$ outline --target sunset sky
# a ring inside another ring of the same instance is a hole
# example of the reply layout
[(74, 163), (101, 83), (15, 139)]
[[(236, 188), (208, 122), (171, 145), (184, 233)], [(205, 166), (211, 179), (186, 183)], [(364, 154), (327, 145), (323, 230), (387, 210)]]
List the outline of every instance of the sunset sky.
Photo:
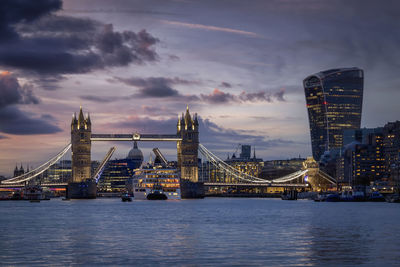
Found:
[[(255, 146), (257, 155), (265, 160), (311, 156), (311, 150), (308, 121), (302, 80), (308, 75), (324, 70), (341, 67), (358, 67), (364, 70), (365, 78), (362, 127), (376, 127), (399, 119), (400, 81), (400, 1), (248, 0), (141, 0), (96, 0), (38, 0), (32, 1), (6, 0), (0, 2), (0, 175), (10, 176), (16, 164), (37, 166), (61, 150), (70, 140), (71, 115), (82, 106), (85, 113), (90, 113), (94, 133), (175, 133), (177, 117), (189, 106), (191, 113), (198, 113), (200, 120), (200, 142), (222, 158), (234, 152), (238, 144), (249, 144)], [(99, 161), (111, 146), (117, 146), (116, 158), (125, 157), (132, 144), (128, 143), (92, 143), (92, 158)], [(169, 160), (176, 160), (176, 143), (138, 143), (147, 159), (152, 147), (160, 147)]]

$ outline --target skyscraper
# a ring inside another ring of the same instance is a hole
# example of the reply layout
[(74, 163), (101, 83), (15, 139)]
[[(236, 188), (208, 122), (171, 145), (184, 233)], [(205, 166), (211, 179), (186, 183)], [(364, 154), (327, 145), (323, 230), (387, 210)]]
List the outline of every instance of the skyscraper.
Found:
[(318, 161), (324, 152), (334, 148), (339, 148), (343, 146), (343, 129), (359, 129), (361, 122), (362, 103), (363, 93), (363, 70), (356, 68), (343, 68), (339, 69), (333, 69), (317, 73), (307, 77), (303, 82), (308, 112), (312, 147), (313, 158)]

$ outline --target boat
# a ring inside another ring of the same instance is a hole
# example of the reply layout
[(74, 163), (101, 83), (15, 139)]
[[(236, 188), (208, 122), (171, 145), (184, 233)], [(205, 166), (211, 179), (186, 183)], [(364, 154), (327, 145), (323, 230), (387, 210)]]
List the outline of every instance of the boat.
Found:
[(48, 200), (50, 199), (46, 198), (41, 187), (36, 185), (31, 185), (33, 186), (28, 186), (24, 188), (23, 193), (23, 199), (25, 200), (29, 200), (32, 202), (40, 202), (40, 200)]
[(328, 194), (325, 192), (319, 192), (314, 199), (315, 202), (324, 202), (326, 199)]
[(365, 196), (364, 192), (361, 191), (345, 190), (341, 192), (340, 197), (340, 201), (345, 202), (356, 202), (365, 201)]
[(338, 202), (340, 201), (340, 197), (339, 194), (335, 193), (329, 193), (328, 195), (327, 193), (325, 200), (323, 201), (330, 202)]
[(149, 200), (167, 200), (168, 198), (164, 192), (162, 187), (158, 182), (156, 183), (155, 183), (150, 193), (148, 193), (146, 198)]
[(367, 200), (369, 201), (376, 202), (385, 202), (385, 197), (379, 192), (377, 191), (373, 191), (375, 192), (372, 192), (369, 196)]
[(166, 199), (171, 200), (180, 200), (181, 198), (180, 180), (179, 175), (176, 168), (168, 167), (157, 165), (147, 164), (147, 165), (135, 170), (132, 179), (132, 185), (134, 199), (144, 200), (148, 199), (149, 194), (151, 195), (150, 198), (165, 198), (160, 195), (165, 195)]
[(313, 200), (316, 202), (339, 202), (340, 200), (340, 195), (334, 192), (319, 192), (315, 199)]
[(128, 193), (125, 193), (121, 195), (121, 198), (122, 202), (131, 202), (132, 200), (132, 199)]
[(390, 194), (392, 195), (387, 195), (385, 198), (386, 202), (393, 203), (400, 203), (400, 195), (398, 194)]

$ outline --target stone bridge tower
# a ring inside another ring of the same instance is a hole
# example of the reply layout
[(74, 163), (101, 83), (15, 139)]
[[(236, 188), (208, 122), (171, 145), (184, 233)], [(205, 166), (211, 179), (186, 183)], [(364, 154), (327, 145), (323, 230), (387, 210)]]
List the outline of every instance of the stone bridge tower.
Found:
[(193, 118), (193, 120), (190, 114), (188, 106), (187, 107), (185, 116), (183, 113), (181, 118), (178, 118), (177, 129), (177, 135), (182, 138), (182, 141), (177, 141), (177, 148), (178, 168), (181, 173), (181, 178), (194, 182), (198, 182), (198, 157), (199, 135), (199, 125), (196, 113)]
[(72, 148), (71, 146), (72, 156), (72, 181), (69, 182), (77, 183), (85, 181), (91, 178), (91, 123), (89, 113), (86, 119), (84, 117), (81, 106), (79, 114), (78, 119), (76, 118), (76, 114), (74, 114), (71, 124), (71, 140)]

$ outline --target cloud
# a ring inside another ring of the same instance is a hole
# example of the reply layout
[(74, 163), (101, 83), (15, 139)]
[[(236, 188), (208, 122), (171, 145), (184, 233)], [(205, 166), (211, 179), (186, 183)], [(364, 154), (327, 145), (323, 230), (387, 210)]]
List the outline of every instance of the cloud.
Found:
[(34, 84), (36, 85), (42, 89), (49, 91), (53, 91), (61, 88), (59, 84), (59, 82), (64, 80), (66, 79), (64, 76), (60, 75), (53, 75), (49, 76), (40, 76), (32, 82), (36, 83)]
[[(153, 47), (159, 41), (145, 30), (137, 32), (129, 31), (116, 32), (111, 24), (104, 24), (98, 21), (90, 19), (56, 15), (51, 13), (61, 8), (61, 1), (47, 1), (9, 1), (0, 1), (0, 10), (8, 10), (6, 14), (2, 16), (2, 29), (0, 33), (1, 44), (0, 49), (0, 66), (17, 71), (21, 70), (28, 74), (40, 74), (49, 77), (56, 75), (86, 73), (98, 69), (103, 69), (109, 67), (126, 66), (130, 64), (141, 64), (158, 60), (158, 56)], [(53, 85), (52, 87), (44, 89), (57, 89)], [(12, 14), (8, 14), (9, 9)]]
[[(158, 77), (140, 78), (136, 77), (128, 78), (115, 77), (107, 81), (111, 83), (120, 82), (126, 85), (136, 87), (139, 89), (137, 93), (129, 96), (121, 97), (109, 97), (87, 96), (83, 96), (80, 98), (87, 100), (106, 103), (122, 99), (128, 99), (140, 97), (151, 98), (169, 98), (177, 100), (183, 100), (187, 102), (197, 102), (202, 101), (205, 103), (217, 104), (232, 103), (257, 102), (274, 102), (274, 100), (282, 102), (286, 101), (284, 98), (285, 91), (284, 87), (277, 92), (260, 91), (260, 92), (249, 93), (244, 91), (237, 95), (228, 92), (224, 92), (217, 88), (216, 88), (209, 94), (202, 94), (198, 95), (192, 94), (184, 95), (172, 86), (177, 85), (184, 85), (188, 86), (197, 85), (203, 85), (200, 81), (187, 80), (176, 77), (172, 78)], [(222, 81), (221, 85), (226, 88), (230, 88), (231, 84)]]
[(31, 85), (20, 85), (17, 78), (9, 72), (2, 72), (0, 75), (0, 132), (11, 134), (45, 134), (59, 132), (61, 129), (52, 124), (55, 120), (51, 115), (43, 115), (39, 117), (32, 116), (32, 115), (20, 110), (16, 105), (25, 104), (23, 105), (32, 104), (38, 104), (39, 100), (33, 93)]
[(0, 40), (13, 39), (20, 37), (13, 27), (14, 24), (21, 22), (30, 22), (36, 19), (53, 11), (59, 10), (62, 6), (62, 0), (46, 0), (24, 1), (4, 0), (0, 2), (0, 8), (1, 12), (0, 23)]
[(123, 78), (115, 77), (115, 80), (119, 81), (127, 85), (132, 86), (139, 88), (139, 93), (135, 96), (142, 97), (162, 97), (160, 98), (169, 97), (183, 97), (177, 90), (172, 88), (173, 85), (190, 85), (199, 84), (199, 82), (182, 79), (177, 77), (173, 78), (158, 77), (140, 78)]
[(20, 110), (15, 106), (9, 106), (7, 107), (0, 108), (0, 132), (11, 134), (21, 135), (40, 134), (49, 134), (63, 131), (57, 126), (52, 124), (55, 118), (49, 117), (51, 115), (44, 115), (40, 117), (36, 117), (29, 114)]
[(180, 107), (174, 106), (159, 106), (151, 105), (153, 106), (142, 105), (142, 109), (143, 113), (144, 114), (152, 116), (164, 116), (162, 117), (169, 116), (174, 116), (179, 108)]
[(33, 93), (31, 85), (20, 86), (19, 82), (15, 76), (8, 72), (2, 72), (0, 75), (0, 108), (10, 105), (15, 104), (38, 104), (39, 100)]
[(263, 91), (252, 93), (248, 93), (244, 91), (239, 94), (240, 95), (235, 95), (230, 93), (226, 93), (216, 88), (213, 92), (207, 95), (203, 94), (200, 95), (201, 99), (206, 102), (214, 104), (220, 104), (234, 102), (238, 103), (249, 102), (270, 102), (270, 103), (274, 101), (274, 99), (278, 101), (285, 101), (283, 97), (284, 95), (284, 90), (279, 91), (274, 93)]
[(271, 93), (262, 91), (253, 93), (247, 93), (243, 91), (238, 97), (240, 100), (246, 102), (246, 101), (253, 102), (263, 101), (268, 102), (273, 102), (272, 98), (271, 97)]
[(179, 57), (175, 55), (168, 55), (168, 59), (172, 61), (180, 61), (180, 57)]
[(107, 103), (114, 102), (119, 100), (126, 99), (125, 97), (107, 96), (100, 96), (88, 95), (84, 95), (79, 97), (81, 98), (81, 99), (90, 101), (100, 103)]
[(277, 139), (268, 139), (268, 135), (256, 135), (251, 133), (251, 131), (240, 131), (231, 129), (227, 129), (216, 124), (208, 119), (204, 119), (200, 118), (199, 121), (200, 141), (206, 146), (217, 151), (227, 149), (231, 149), (235, 145), (239, 143), (246, 144), (251, 144), (256, 146), (261, 149), (265, 149), (273, 147), (286, 146), (290, 144), (295, 144), (295, 142), (291, 140)]
[(222, 82), (219, 86), (219, 87), (226, 88), (232, 88), (232, 85), (230, 83), (226, 82)]
[(282, 88), (277, 92), (276, 92), (273, 94), (277, 100), (281, 102), (285, 102), (286, 100), (284, 99), (285, 89), (286, 88)]
[(230, 28), (213, 26), (209, 25), (198, 24), (186, 23), (177, 21), (165, 20), (161, 20), (162, 23), (166, 24), (171, 25), (188, 28), (195, 29), (207, 30), (212, 31), (224, 32), (242, 35), (250, 37), (256, 37), (258, 38), (263, 37), (258, 34), (253, 32), (246, 31)]
[(229, 93), (225, 93), (216, 88), (213, 92), (207, 95), (201, 94), (201, 98), (205, 101), (211, 103), (220, 103), (237, 102), (237, 98), (233, 95)]
[[(203, 144), (213, 152), (218, 153), (223, 151), (230, 150), (239, 143), (256, 145), (255, 146), (260, 149), (265, 149), (269, 148), (297, 144), (294, 141), (281, 139), (270, 139), (265, 135), (256, 135), (251, 133), (251, 131), (242, 131), (227, 129), (216, 124), (208, 119), (204, 119), (199, 116), (199, 132), (200, 142)], [(177, 118), (169, 118), (157, 120), (150, 117), (144, 117), (132, 116), (124, 120), (111, 123), (106, 127), (124, 129), (128, 132), (138, 132), (143, 134), (147, 133), (162, 134), (175, 134), (176, 130)]]

